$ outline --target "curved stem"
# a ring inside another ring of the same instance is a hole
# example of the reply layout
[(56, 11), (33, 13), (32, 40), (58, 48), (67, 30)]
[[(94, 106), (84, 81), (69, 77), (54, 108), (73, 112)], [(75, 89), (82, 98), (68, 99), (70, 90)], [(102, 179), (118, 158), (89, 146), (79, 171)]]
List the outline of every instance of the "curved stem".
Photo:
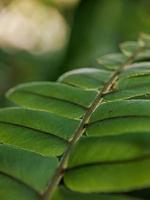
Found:
[(91, 104), (89, 108), (87, 109), (85, 114), (82, 119), (78, 128), (75, 132), (74, 135), (67, 148), (61, 159), (60, 163), (52, 179), (43, 195), (43, 200), (51, 200), (54, 192), (56, 189), (63, 176), (65, 168), (67, 167), (67, 163), (70, 156), (72, 150), (77, 141), (78, 141), (83, 134), (85, 130), (85, 126), (88, 122), (92, 114), (98, 105), (102, 105), (100, 104), (104, 101), (103, 96), (108, 93), (112, 91), (115, 84), (118, 78), (118, 77), (122, 70), (123, 69), (129, 66), (134, 61), (137, 56), (143, 49), (143, 48), (144, 47), (140, 48), (132, 55), (127, 59), (125, 63), (118, 68), (112, 75), (110, 78), (103, 87), (94, 100)]

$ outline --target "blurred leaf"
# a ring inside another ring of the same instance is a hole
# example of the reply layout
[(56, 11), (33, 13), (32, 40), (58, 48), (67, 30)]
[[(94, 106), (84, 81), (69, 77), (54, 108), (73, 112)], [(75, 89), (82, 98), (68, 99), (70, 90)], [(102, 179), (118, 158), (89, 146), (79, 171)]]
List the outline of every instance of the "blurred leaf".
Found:
[(113, 54), (109, 54), (101, 57), (97, 59), (98, 63), (102, 65), (103, 66), (108, 69), (113, 70), (117, 68), (118, 68), (118, 66), (124, 63), (126, 59), (126, 56), (122, 55), (124, 54), (118, 53), (111, 53)]
[(130, 41), (126, 41), (128, 42), (121, 43), (120, 47), (124, 55), (129, 56), (130, 56), (134, 53), (136, 52), (140, 45), (138, 42)]
[(62, 71), (65, 71), (69, 69), (80, 67), (90, 66), (94, 64), (94, 60), (98, 57), (106, 53), (110, 53), (116, 49), (116, 45), (124, 40), (132, 40), (136, 39), (139, 32), (145, 32), (150, 33), (150, 11), (149, 13), (150, 2), (141, 0), (136, 1), (132, 0), (110, 0), (108, 1), (104, 0), (98, 1), (100, 0), (91, 1), (93, 0), (85, 1), (87, 0), (82, 0), (76, 13), (71, 35), (68, 51), (63, 67)]
[(94, 0), (83, 0), (80, 4), (75, 16), (74, 24), (73, 25), (71, 37), (68, 49), (68, 53), (64, 64), (65, 70), (68, 68), (74, 68), (84, 66), (89, 66), (98, 56), (111, 51), (116, 48), (114, 47), (118, 40), (118, 25), (120, 22), (120, 17), (122, 10), (122, 3), (120, 0), (112, 1), (101, 0), (101, 1), (97, 0), (93, 1)]

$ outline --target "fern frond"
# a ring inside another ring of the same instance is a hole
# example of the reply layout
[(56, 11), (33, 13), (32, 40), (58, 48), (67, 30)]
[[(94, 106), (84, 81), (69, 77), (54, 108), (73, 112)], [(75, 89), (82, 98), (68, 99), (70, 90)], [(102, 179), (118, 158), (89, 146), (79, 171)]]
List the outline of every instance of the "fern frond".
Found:
[(25, 200), (29, 199), (56, 200), (93, 199), (97, 200), (101, 199), (114, 200), (132, 200), (137, 199), (124, 192), (127, 192), (150, 187), (150, 96), (150, 64), (148, 54), (150, 50), (150, 40), (148, 35), (142, 35), (137, 42), (126, 42), (121, 45), (122, 53), (111, 54), (98, 59), (99, 64), (99, 68), (84, 68), (68, 72), (61, 76), (57, 82), (40, 82), (23, 84), (8, 91), (7, 97), (20, 107), (9, 108), (0, 110), (0, 157), (1, 161), (0, 166), (0, 198), (6, 200), (13, 196), (12, 200)]

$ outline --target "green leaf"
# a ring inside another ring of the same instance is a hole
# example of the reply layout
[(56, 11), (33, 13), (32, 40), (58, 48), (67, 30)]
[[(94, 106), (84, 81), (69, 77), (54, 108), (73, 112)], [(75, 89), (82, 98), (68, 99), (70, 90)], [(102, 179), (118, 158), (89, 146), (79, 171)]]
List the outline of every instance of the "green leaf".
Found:
[(94, 113), (92, 115), (89, 123), (93, 123), (98, 121), (102, 121), (106, 119), (111, 119), (119, 117), (135, 116), (140, 117), (145, 116), (149, 117), (150, 115), (149, 109), (150, 105), (150, 101), (144, 100), (140, 100), (136, 99), (138, 100), (124, 100), (111, 102), (100, 104), (102, 105), (98, 106)]
[(144, 157), (149, 157), (150, 155), (150, 148), (149, 144), (150, 140), (150, 135), (148, 134), (139, 134), (135, 133), (134, 135), (128, 134), (120, 135), (116, 136), (98, 137), (97, 136), (91, 137), (87, 137), (83, 138), (78, 142), (73, 151), (69, 161), (68, 166), (69, 170), (89, 165), (93, 165), (110, 164), (128, 162), (136, 159), (140, 159)]
[(71, 71), (66, 73), (59, 78), (59, 81), (67, 84), (82, 88), (87, 89), (101, 89), (106, 81), (110, 76), (111, 73), (108, 71), (102, 69), (88, 68), (84, 68), (77, 70), (73, 70)]
[(145, 46), (148, 48), (150, 48), (150, 35), (145, 33), (142, 33), (139, 38), (139, 43), (142, 47)]
[(120, 47), (124, 55), (129, 57), (130, 56), (134, 53), (136, 53), (136, 52), (139, 48), (140, 46), (138, 42), (134, 41), (129, 41), (122, 43), (120, 46)]
[[(150, 127), (150, 122), (149, 124), (150, 118), (150, 114), (149, 109), (150, 105), (150, 101), (135, 100), (135, 101), (121, 101), (114, 102), (110, 104), (103, 104), (101, 108), (97, 110), (92, 119), (92, 122), (87, 125), (87, 134), (90, 135), (115, 135), (128, 133), (132, 134), (133, 133), (149, 133)], [(103, 112), (105, 112), (104, 116)]]
[(105, 95), (106, 102), (107, 101), (111, 101), (125, 99), (138, 98), (140, 99), (141, 97), (149, 95), (150, 91), (149, 84), (150, 66), (150, 63), (148, 62), (144, 62), (142, 63), (128, 65), (130, 66), (122, 71), (122, 72), (119, 76), (118, 80), (113, 91)]
[[(0, 128), (1, 132), (0, 137), (0, 142), (7, 144), (10, 144), (39, 153), (43, 155), (58, 155), (62, 154), (67, 144), (67, 140), (69, 140), (72, 136), (79, 124), (79, 121), (70, 119), (67, 119), (63, 117), (57, 116), (57, 115), (42, 111), (31, 110), (20, 108), (10, 108), (6, 109), (0, 109)], [(17, 141), (16, 139), (17, 136)]]
[(103, 56), (97, 59), (98, 63), (102, 65), (108, 69), (114, 70), (116, 69), (121, 65), (123, 65), (126, 59), (126, 56), (125, 56), (120, 53), (112, 53), (114, 54), (109, 54), (105, 56)]
[(8, 199), (15, 200), (37, 200), (38, 198), (38, 197), (37, 193), (32, 190), (27, 188), (26, 186), (22, 186), (20, 183), (16, 182), (15, 182), (10, 178), (2, 174), (0, 174), (0, 198), (3, 200), (10, 200)]
[(146, 85), (150, 84), (149, 83), (150, 69), (150, 63), (148, 62), (142, 62), (144, 63), (135, 64), (123, 71), (118, 82), (118, 87), (122, 89), (125, 88), (125, 89), (128, 88), (133, 88), (140, 87)]
[(144, 50), (143, 52), (139, 53), (138, 57), (134, 60), (138, 62), (141, 61), (150, 61), (150, 50), (148, 49)]
[[(7, 199), (9, 195), (7, 194), (9, 190), (9, 188), (11, 192), (10, 194), (14, 193), (14, 195), (20, 196), (20, 200), (21, 199), (21, 192), (22, 194), (26, 191), (28, 197), (28, 192), (29, 194), (29, 199), (31, 194), (34, 198), (32, 199), (35, 199), (35, 192), (39, 193), (43, 192), (51, 178), (57, 166), (57, 159), (52, 157), (43, 157), (34, 153), (14, 148), (12, 146), (2, 145), (1, 143), (0, 148), (0, 161), (1, 159), (0, 166), (0, 185), (5, 184), (5, 189), (2, 185), (2, 189), (0, 186), (0, 198), (3, 199)], [(18, 188), (19, 192), (17, 192), (17, 186)], [(14, 190), (10, 189), (11, 186)]]
[(123, 70), (119, 77), (120, 77), (119, 80), (120, 81), (121, 79), (128, 78), (136, 77), (142, 75), (140, 76), (149, 75), (150, 73), (150, 62), (143, 62), (141, 63), (136, 63), (131, 65), (127, 68)]
[(50, 112), (57, 113), (57, 114), (71, 118), (80, 117), (84, 114), (86, 108), (90, 105), (92, 100), (94, 99), (96, 95), (96, 91), (90, 91), (77, 88), (60, 83), (44, 82), (39, 82), (35, 83), (29, 83), (21, 85), (15, 88), (10, 90), (7, 94), (7, 97), (11, 100), (20, 105), (27, 107), (32, 108), (49, 111)]
[[(150, 122), (149, 124), (150, 119), (150, 115), (146, 115), (140, 116), (142, 115), (136, 115), (132, 114), (128, 115), (124, 114), (123, 116), (119, 116), (112, 118), (105, 119), (103, 120), (99, 120), (92, 123), (87, 126), (87, 135), (97, 135), (101, 136), (106, 135), (113, 135), (124, 134), (131, 133), (129, 134), (140, 133), (149, 133), (150, 127)], [(147, 109), (149, 108), (148, 106)]]
[(23, 108), (16, 107), (12, 108), (8, 108), (2, 109), (0, 111), (0, 122), (3, 123), (15, 125), (21, 126), (25, 128), (28, 128), (34, 130), (38, 132), (38, 131), (44, 134), (45, 132), (45, 134), (57, 136), (63, 139), (65, 139), (67, 140), (71, 138), (74, 132), (77, 128), (79, 125), (80, 120), (70, 119), (66, 118), (55, 114), (43, 111), (38, 110), (34, 110)]
[(146, 75), (146, 73), (143, 75), (133, 76), (129, 78), (125, 79), (121, 79), (118, 84), (122, 90), (124, 88), (130, 89), (128, 88), (135, 88), (143, 86), (149, 85), (150, 75), (150, 74), (148, 71)]
[(67, 189), (63, 187), (59, 187), (61, 188), (58, 188), (52, 199), (53, 200), (138, 200), (138, 199), (127, 196), (119, 195), (108, 195), (95, 193), (94, 195), (94, 193), (92, 194), (88, 193), (86, 194), (74, 192)]
[[(82, 139), (78, 142), (71, 155), (65, 177), (65, 181), (68, 187), (73, 190), (81, 192), (91, 192), (122, 191), (127, 191), (133, 189), (137, 189), (140, 185), (146, 186), (150, 186), (149, 176), (146, 178), (145, 170), (149, 175), (150, 155), (150, 145), (149, 147), (150, 139), (150, 134), (137, 134), (133, 135), (129, 134), (117, 136), (101, 137), (86, 137)], [(90, 176), (86, 176), (86, 174), (90, 174)], [(132, 171), (135, 169), (136, 172)], [(128, 178), (124, 178), (127, 176)]]
[(67, 186), (71, 189), (75, 191), (82, 192), (115, 192), (128, 191), (136, 189), (150, 186), (150, 158), (145, 159), (145, 157), (142, 161), (137, 159), (138, 160), (133, 161), (111, 164), (110, 163), (98, 164), (83, 166), (68, 170), (65, 175), (64, 179)]
[(150, 88), (150, 86), (148, 85), (145, 86), (141, 88), (131, 88), (123, 90), (119, 90), (114, 92), (112, 92), (108, 94), (104, 97), (106, 101), (113, 101), (127, 99), (131, 99), (135, 98), (140, 99), (148, 97), (149, 100)]

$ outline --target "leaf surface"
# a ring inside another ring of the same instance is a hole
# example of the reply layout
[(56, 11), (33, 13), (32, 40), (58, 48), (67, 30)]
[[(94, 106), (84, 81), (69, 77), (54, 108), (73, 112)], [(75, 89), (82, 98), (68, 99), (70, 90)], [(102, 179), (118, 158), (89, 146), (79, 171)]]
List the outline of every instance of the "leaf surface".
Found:
[(7, 94), (7, 97), (16, 103), (23, 106), (36, 109), (44, 110), (58, 114), (69, 117), (79, 117), (84, 114), (85, 110), (91, 103), (91, 102), (95, 97), (97, 93), (96, 91), (90, 91), (77, 88), (60, 83), (44, 82), (38, 82), (36, 83), (29, 83), (21, 85), (15, 88), (10, 90)]
[[(31, 199), (35, 199), (36, 196), (36, 192), (39, 193), (43, 192), (51, 178), (57, 166), (58, 162), (56, 158), (52, 157), (43, 157), (37, 154), (23, 150), (18, 149), (11, 146), (1, 144), (0, 147), (0, 177), (1, 175), (0, 181), (0, 185), (4, 185), (0, 188), (0, 198), (3, 199), (7, 199), (9, 195), (15, 193), (13, 194), (17, 196), (12, 197), (18, 199), (20, 195), (20, 199), (27, 199), (27, 198)], [(9, 190), (10, 188), (10, 194), (7, 194)], [(26, 196), (22, 198), (21, 194)], [(25, 191), (27, 194), (25, 195)]]
[(81, 200), (107, 200), (105, 199), (110, 200), (141, 200), (139, 199), (133, 198), (128, 196), (118, 195), (108, 195), (96, 193), (90, 194), (89, 193), (85, 194), (71, 191), (66, 189), (67, 188), (61, 187), (59, 188), (58, 188), (52, 200), (78, 200), (76, 199)]
[(59, 81), (65, 83), (78, 87), (84, 88), (87, 89), (98, 89), (102, 88), (102, 87), (106, 81), (110, 77), (111, 73), (108, 71), (100, 69), (88, 68), (84, 68), (77, 70), (73, 70), (71, 71), (66, 73), (59, 78)]

